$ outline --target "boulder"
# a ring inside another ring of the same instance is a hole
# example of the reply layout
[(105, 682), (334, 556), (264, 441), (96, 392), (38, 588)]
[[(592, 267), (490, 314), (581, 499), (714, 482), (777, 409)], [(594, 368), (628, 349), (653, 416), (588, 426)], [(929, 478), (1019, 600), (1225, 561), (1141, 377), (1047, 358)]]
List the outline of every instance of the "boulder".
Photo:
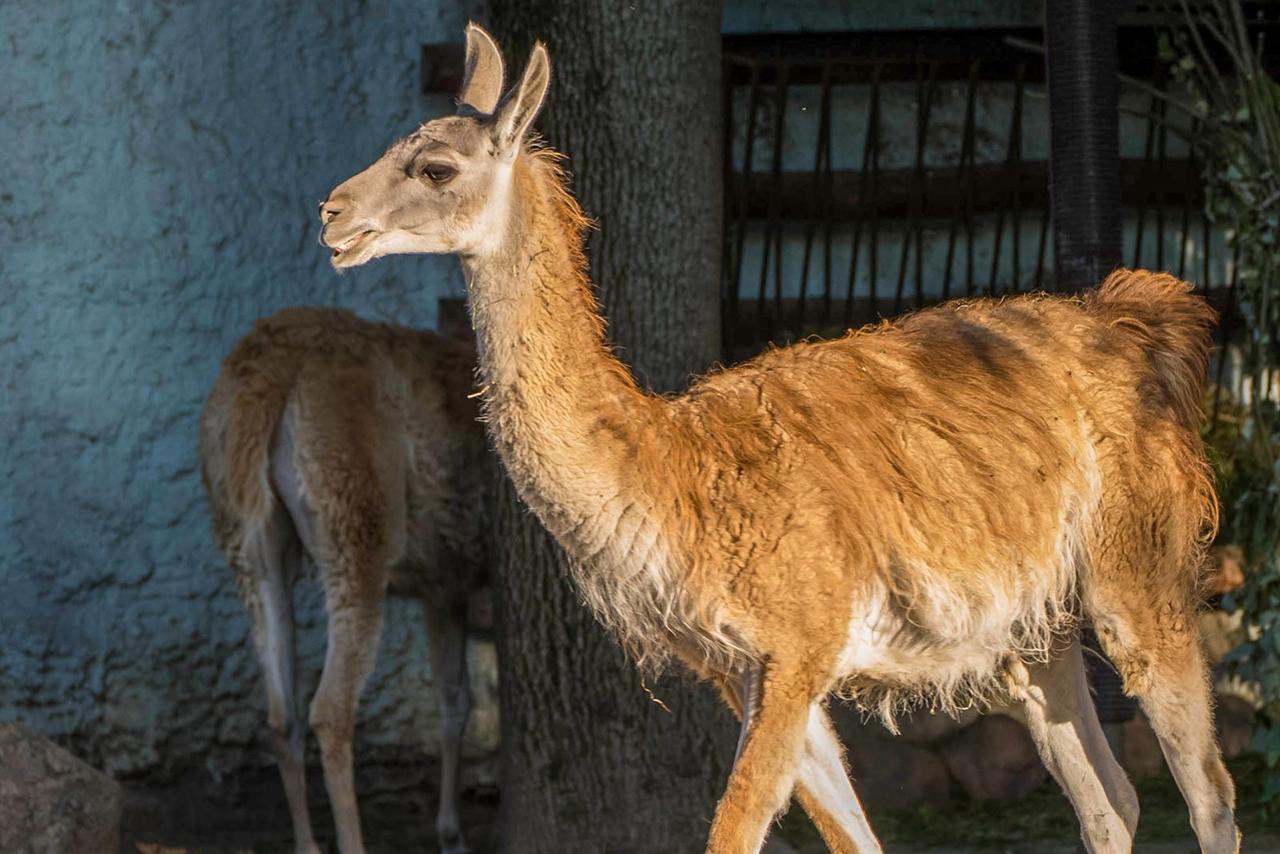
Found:
[(118, 783), (47, 740), (13, 723), (0, 723), (0, 852), (116, 852), (124, 793)]
[(1164, 774), (1166, 767), (1158, 740), (1145, 716), (1140, 711), (1133, 719), (1121, 725), (1121, 754), (1118, 758), (1122, 766), (1132, 779), (1140, 780)]
[(1198, 615), (1197, 620), (1202, 649), (1210, 665), (1217, 668), (1229, 652), (1247, 639), (1243, 621), (1243, 612), (1238, 610), (1230, 613), (1215, 609), (1209, 609)]
[(973, 724), (981, 716), (977, 709), (969, 708), (959, 713), (957, 717), (941, 712), (936, 712), (920, 709), (900, 716), (896, 722), (901, 738), (916, 744), (928, 744), (939, 741)]
[(951, 781), (946, 765), (934, 751), (899, 740), (866, 737), (851, 740), (847, 747), (847, 756), (855, 789), (864, 806), (869, 809), (908, 809), (924, 805), (941, 806), (949, 802), (951, 794)]
[(1238, 696), (1218, 694), (1215, 715), (1215, 722), (1219, 744), (1225, 757), (1234, 758), (1248, 751), (1252, 740), (1255, 723), (1255, 711), (1253, 705), (1245, 699)]
[(947, 767), (964, 792), (973, 800), (1016, 800), (1024, 797), (1044, 782), (1047, 774), (1028, 732), (1022, 724), (1005, 715), (993, 714), (984, 717), (943, 745), (940, 751)]
[(851, 776), (858, 796), (864, 806), (873, 809), (908, 809), (923, 805), (942, 806), (949, 802), (951, 795), (951, 780), (945, 764), (933, 750), (890, 735), (878, 720), (865, 717), (851, 706), (844, 704), (832, 704), (829, 709), (836, 730), (846, 750)]

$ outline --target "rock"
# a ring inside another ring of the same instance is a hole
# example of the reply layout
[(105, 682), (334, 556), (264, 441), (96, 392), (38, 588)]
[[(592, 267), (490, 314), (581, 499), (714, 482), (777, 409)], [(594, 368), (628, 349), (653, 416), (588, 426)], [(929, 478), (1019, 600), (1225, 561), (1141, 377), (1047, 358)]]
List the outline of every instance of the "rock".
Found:
[(123, 803), (123, 792), (118, 783), (47, 740), (13, 723), (0, 723), (0, 852), (113, 852), (117, 850), (119, 827)]
[(1198, 615), (1197, 620), (1202, 649), (1211, 667), (1217, 667), (1231, 650), (1247, 639), (1243, 623), (1243, 611), (1230, 613), (1215, 609), (1210, 609)]
[(944, 713), (919, 710), (901, 716), (897, 721), (900, 737), (911, 743), (920, 744), (927, 744), (939, 741), (973, 724), (981, 715), (975, 708), (970, 708), (960, 713), (957, 718)]
[(873, 809), (907, 809), (922, 805), (941, 806), (949, 802), (951, 797), (951, 781), (949, 772), (939, 756), (931, 749), (913, 744), (900, 737), (891, 735), (877, 719), (867, 719), (849, 704), (833, 703), (828, 708), (841, 742), (845, 745), (854, 787), (864, 806)]
[(950, 773), (972, 800), (1017, 800), (1027, 795), (1047, 779), (1047, 772), (1040, 760), (1033, 743), (1025, 727), (1011, 718), (999, 714), (986, 716), (942, 746), (940, 751)]
[(1140, 711), (1133, 719), (1123, 724), (1121, 737), (1123, 746), (1122, 755), (1118, 758), (1125, 771), (1135, 780), (1139, 780), (1157, 776), (1165, 772), (1165, 763), (1158, 740), (1145, 716)]
[(1249, 702), (1241, 697), (1229, 695), (1218, 695), (1215, 719), (1218, 741), (1224, 756), (1231, 759), (1248, 751), (1252, 739), (1255, 722), (1255, 710)]
[(1211, 595), (1220, 595), (1237, 590), (1245, 584), (1245, 556), (1242, 548), (1236, 543), (1214, 545), (1209, 554), (1209, 565), (1206, 572), (1205, 589)]
[(899, 740), (866, 737), (852, 740), (847, 747), (848, 760), (855, 789), (864, 806), (869, 809), (908, 809), (923, 805), (942, 806), (949, 802), (951, 795), (951, 780), (945, 764), (933, 751)]

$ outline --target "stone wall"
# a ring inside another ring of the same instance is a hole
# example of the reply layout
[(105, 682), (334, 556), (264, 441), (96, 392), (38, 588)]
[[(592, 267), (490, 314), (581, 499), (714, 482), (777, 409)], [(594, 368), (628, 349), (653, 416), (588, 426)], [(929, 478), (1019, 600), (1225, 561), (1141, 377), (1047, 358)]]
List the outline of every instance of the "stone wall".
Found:
[[(211, 544), (196, 462), (197, 418), (222, 356), (257, 317), (294, 304), (342, 304), (374, 318), (432, 327), (439, 296), (462, 293), (454, 259), (404, 258), (337, 276), (317, 244), (316, 203), (423, 117), (451, 109), (450, 100), (417, 94), (420, 43), (458, 38), (476, 2), (397, 0), (280, 3), (42, 2), (5, 3), (0, 56), (0, 248), (0, 720), (18, 720), (115, 775), (166, 779), (195, 767), (213, 778), (268, 757), (256, 663), (248, 647), (246, 621), (226, 570)], [(409, 744), (433, 753), (437, 718), (419, 611), (411, 602), (391, 603), (378, 668), (363, 699), (359, 738), (365, 755)], [(323, 614), (314, 584), (303, 583), (300, 643), (310, 690), (323, 653)], [(496, 741), (492, 649), (479, 648), (481, 698), (471, 751), (491, 750)]]

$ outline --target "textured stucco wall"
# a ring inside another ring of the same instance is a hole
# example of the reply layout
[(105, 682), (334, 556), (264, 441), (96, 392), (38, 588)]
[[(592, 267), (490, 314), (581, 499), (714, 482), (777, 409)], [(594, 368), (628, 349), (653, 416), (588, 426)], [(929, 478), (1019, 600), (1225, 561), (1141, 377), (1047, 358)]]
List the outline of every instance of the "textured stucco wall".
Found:
[[(373, 159), (394, 136), (451, 104), (417, 94), (419, 44), (458, 38), (474, 3), (409, 0), (176, 3), (18, 0), (4, 3), (0, 36), (0, 441), (0, 715), (57, 738), (108, 772), (159, 779), (196, 765), (216, 776), (265, 756), (257, 665), (248, 648), (246, 622), (226, 570), (211, 545), (195, 456), (198, 411), (223, 355), (255, 318), (292, 304), (341, 304), (375, 318), (433, 326), (438, 296), (462, 292), (453, 259), (400, 259), (338, 277), (317, 244), (316, 204), (332, 186)], [(366, 748), (420, 743), (430, 753), (437, 718), (418, 609), (411, 602), (391, 604), (378, 669), (364, 697), (360, 739)], [(314, 584), (304, 583), (301, 646), (310, 675), (319, 667), (323, 649), (323, 618)]]

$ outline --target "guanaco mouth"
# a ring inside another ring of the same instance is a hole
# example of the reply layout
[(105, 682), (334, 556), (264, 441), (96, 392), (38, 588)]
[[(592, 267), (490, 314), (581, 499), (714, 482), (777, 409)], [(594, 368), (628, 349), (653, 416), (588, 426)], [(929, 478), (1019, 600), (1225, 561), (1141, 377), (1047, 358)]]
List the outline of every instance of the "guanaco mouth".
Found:
[(332, 248), (332, 257), (336, 258), (348, 252), (354, 248), (365, 239), (376, 233), (372, 230), (366, 230), (356, 234), (339, 245)]

